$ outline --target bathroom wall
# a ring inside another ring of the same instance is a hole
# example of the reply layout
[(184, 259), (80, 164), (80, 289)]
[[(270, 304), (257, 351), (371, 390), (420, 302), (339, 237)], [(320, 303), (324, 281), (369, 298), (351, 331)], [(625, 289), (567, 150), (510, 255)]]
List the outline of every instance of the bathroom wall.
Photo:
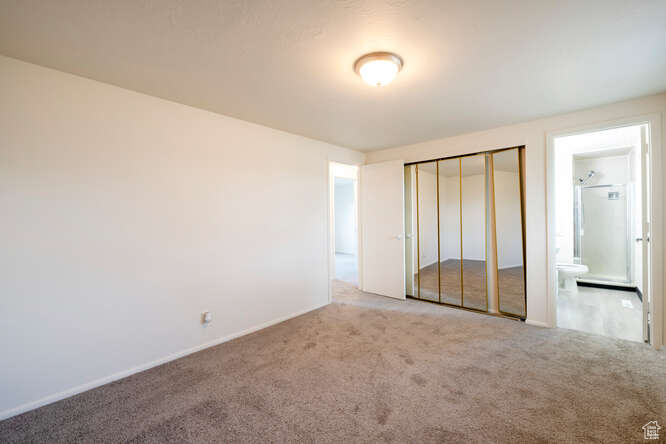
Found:
[(634, 147), (628, 147), (627, 153), (622, 155), (609, 155), (605, 152), (601, 152), (593, 158), (583, 158), (573, 155), (573, 178), (586, 177), (588, 171), (595, 170), (595, 175), (586, 182), (587, 185), (622, 184), (629, 183), (631, 179), (629, 160)]

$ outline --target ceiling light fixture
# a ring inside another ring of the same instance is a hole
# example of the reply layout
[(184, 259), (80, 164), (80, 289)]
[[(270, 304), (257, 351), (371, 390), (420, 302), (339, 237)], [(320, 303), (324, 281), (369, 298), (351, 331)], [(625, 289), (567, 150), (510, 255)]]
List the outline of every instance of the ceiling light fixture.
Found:
[(388, 52), (375, 52), (361, 56), (354, 64), (354, 71), (367, 83), (372, 86), (384, 86), (390, 83), (397, 76), (398, 72), (402, 69), (403, 63), (402, 59), (396, 54)]

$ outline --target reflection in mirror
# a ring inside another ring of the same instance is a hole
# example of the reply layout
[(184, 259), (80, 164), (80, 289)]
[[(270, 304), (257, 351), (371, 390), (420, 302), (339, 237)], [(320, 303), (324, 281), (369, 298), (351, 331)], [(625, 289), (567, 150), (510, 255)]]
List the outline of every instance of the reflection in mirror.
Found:
[(437, 185), (436, 162), (417, 164), (417, 214), (418, 236), (418, 268), (419, 272), (418, 279), (418, 298), (433, 301), (439, 301), (439, 269), (437, 203)]
[(462, 237), (462, 257), (463, 307), (487, 311), (486, 270), (486, 243), (485, 239), (486, 225), (485, 196), (485, 154), (461, 157), (461, 201), (462, 221), (461, 225)]
[(405, 268), (406, 296), (416, 297), (418, 290), (417, 245), (416, 216), (416, 165), (409, 165), (405, 167), (404, 181), (405, 188)]
[(521, 201), (519, 155), (519, 150), (516, 148), (492, 154), (493, 160), (493, 180), (497, 252), (499, 311), (506, 313), (521, 316), (526, 316), (523, 247), (523, 232), (521, 211)]
[(461, 275), (461, 255), (460, 242), (461, 238), (460, 225), (460, 158), (439, 161), (439, 204), (440, 282), (441, 302), (460, 306), (462, 302)]

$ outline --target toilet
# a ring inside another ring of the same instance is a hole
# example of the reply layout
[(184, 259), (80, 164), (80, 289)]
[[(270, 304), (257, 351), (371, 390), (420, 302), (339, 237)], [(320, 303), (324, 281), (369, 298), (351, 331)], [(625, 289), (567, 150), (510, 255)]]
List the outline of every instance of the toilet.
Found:
[(577, 293), (577, 286), (576, 279), (582, 275), (589, 272), (588, 266), (581, 264), (567, 264), (561, 263), (556, 265), (558, 277), (559, 288)]

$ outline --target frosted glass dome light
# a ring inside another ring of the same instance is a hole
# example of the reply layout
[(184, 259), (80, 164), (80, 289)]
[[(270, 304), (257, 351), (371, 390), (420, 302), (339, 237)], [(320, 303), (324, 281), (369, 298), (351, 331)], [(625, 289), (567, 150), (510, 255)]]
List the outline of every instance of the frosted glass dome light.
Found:
[(354, 69), (361, 77), (365, 82), (372, 86), (385, 86), (394, 80), (403, 65), (402, 59), (395, 54), (387, 52), (374, 52), (361, 57), (354, 63)]

